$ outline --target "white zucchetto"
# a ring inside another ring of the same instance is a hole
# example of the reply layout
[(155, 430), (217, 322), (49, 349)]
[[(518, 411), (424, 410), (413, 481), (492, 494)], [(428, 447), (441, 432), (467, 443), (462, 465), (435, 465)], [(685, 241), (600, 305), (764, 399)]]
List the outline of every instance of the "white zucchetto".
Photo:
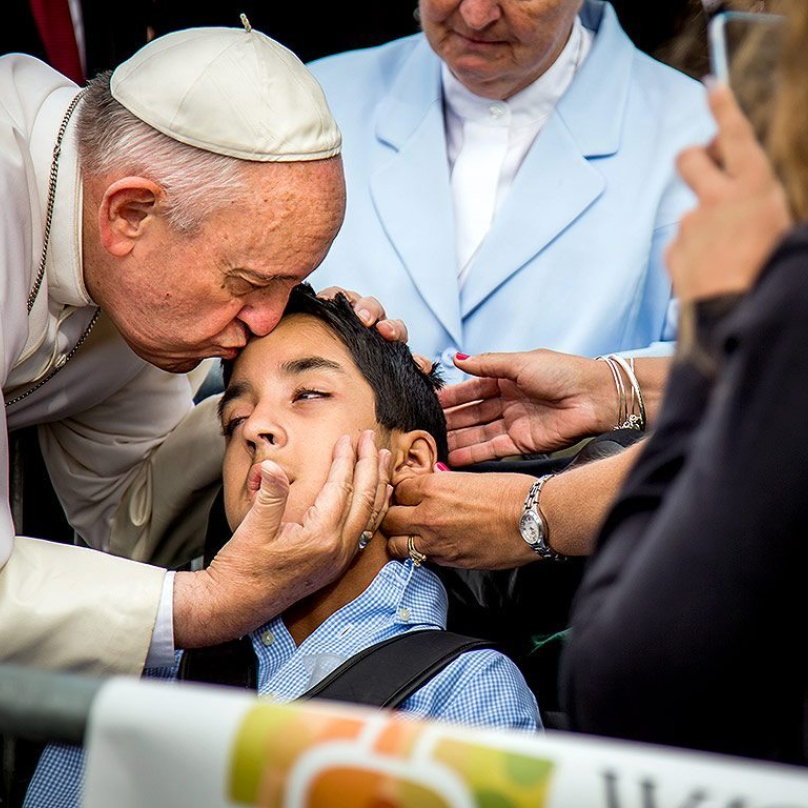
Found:
[(116, 68), (111, 77), (111, 95), (138, 118), (175, 140), (211, 152), (251, 161), (268, 162), (314, 161), (334, 156), (340, 153), (341, 136), (319, 84), (295, 54), (264, 34), (248, 28), (201, 27), (169, 33), (150, 42)]

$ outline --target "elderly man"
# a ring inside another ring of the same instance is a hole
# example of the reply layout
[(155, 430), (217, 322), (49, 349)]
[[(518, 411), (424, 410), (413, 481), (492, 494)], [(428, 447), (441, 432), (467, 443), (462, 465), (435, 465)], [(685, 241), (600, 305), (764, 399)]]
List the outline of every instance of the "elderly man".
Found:
[[(188, 508), (188, 491), (205, 507), (207, 487), (219, 473), (222, 447), (211, 408), (192, 406), (193, 387), (186, 373), (207, 357), (233, 357), (251, 335), (266, 335), (279, 320), (291, 288), (318, 266), (341, 224), (344, 202), (339, 133), (316, 82), (292, 53), (248, 26), (244, 29), (199, 29), (172, 34), (150, 43), (110, 76), (101, 76), (83, 91), (31, 56), (11, 55), (0, 60), (0, 196), (3, 200), (0, 350), (7, 429), (42, 423), (42, 447), (56, 489), (78, 534), (88, 545), (144, 559), (170, 557), (200, 538), (201, 517), (188, 518), (182, 531), (173, 522)], [(287, 489), (271, 475), (263, 475), (253, 511), (208, 571), (166, 574), (164, 570), (85, 549), (15, 536), (7, 498), (0, 512), (0, 660), (80, 670), (139, 673), (145, 661), (171, 661), (174, 648), (216, 643), (255, 627), (342, 572), (387, 493), (386, 475), (372, 439), (338, 445), (328, 480), (302, 524), (281, 524)], [(2, 428), (3, 490), (8, 491), (6, 428)], [(373, 320), (373, 300), (356, 303)], [(387, 323), (387, 337), (401, 326)]]
[(674, 173), (674, 156), (683, 146), (706, 139), (712, 130), (701, 85), (637, 51), (621, 29), (610, 5), (594, 0), (420, 0), (423, 33), (374, 49), (338, 55), (311, 64), (343, 132), (348, 204), (345, 224), (315, 278), (318, 284), (348, 283), (392, 302), (413, 333), (413, 349), (451, 368), (455, 352), (516, 351), (542, 347), (589, 356), (644, 348), (675, 337), (675, 308), (662, 260), (664, 248), (692, 197)]

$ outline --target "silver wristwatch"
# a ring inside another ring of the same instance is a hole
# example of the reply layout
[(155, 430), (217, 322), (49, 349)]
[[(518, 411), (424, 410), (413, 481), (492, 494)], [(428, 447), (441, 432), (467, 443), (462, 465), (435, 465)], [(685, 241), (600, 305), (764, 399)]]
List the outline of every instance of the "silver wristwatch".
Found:
[(522, 514), (519, 521), (519, 531), (522, 537), (535, 553), (542, 558), (555, 561), (565, 560), (566, 556), (554, 552), (549, 545), (549, 533), (546, 522), (538, 504), (542, 487), (554, 474), (547, 474), (537, 479), (531, 487), (526, 498)]

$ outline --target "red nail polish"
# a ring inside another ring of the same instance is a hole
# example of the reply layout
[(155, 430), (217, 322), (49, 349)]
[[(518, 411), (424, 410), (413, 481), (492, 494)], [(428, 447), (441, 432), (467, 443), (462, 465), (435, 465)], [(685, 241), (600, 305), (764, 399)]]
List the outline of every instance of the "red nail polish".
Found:
[(459, 352), (455, 354), (455, 359), (459, 360), (460, 361), (464, 361), (468, 359), (469, 357), (470, 356)]
[(450, 471), (449, 467), (445, 464), (442, 462), (438, 462), (435, 466), (435, 468), (439, 471)]

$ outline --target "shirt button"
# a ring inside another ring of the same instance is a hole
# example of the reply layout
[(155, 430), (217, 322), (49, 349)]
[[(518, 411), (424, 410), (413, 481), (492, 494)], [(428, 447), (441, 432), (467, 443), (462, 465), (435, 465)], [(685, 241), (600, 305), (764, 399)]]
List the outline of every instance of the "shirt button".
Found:
[(448, 367), (453, 367), (453, 359), (458, 350), (456, 347), (452, 346), (447, 348), (441, 353), (440, 358), (442, 364)]
[(506, 109), (503, 104), (494, 103), (489, 106), (488, 110), (490, 115), (493, 119), (497, 120), (503, 117), (506, 113)]
[(409, 622), (411, 614), (410, 615), (410, 610), (406, 608), (403, 608), (398, 611), (398, 618), (403, 622)]
[(346, 625), (338, 631), (337, 636), (340, 640), (348, 636), (351, 632), (354, 626), (351, 625)]
[(261, 641), (263, 645), (268, 647), (272, 645), (274, 641), (274, 636), (271, 630), (266, 630), (261, 636)]

